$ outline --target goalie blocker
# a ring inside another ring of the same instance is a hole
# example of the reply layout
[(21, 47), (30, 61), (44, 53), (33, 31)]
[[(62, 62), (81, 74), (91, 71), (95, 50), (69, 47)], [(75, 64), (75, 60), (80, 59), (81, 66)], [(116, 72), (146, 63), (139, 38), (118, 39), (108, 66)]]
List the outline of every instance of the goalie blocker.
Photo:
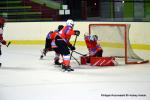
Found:
[[(115, 62), (115, 57), (90, 57), (90, 65), (93, 66), (116, 66), (117, 64), (116, 60)], [(81, 56), (81, 60), (80, 58), (81, 62), (82, 65), (87, 64), (87, 62), (89, 58), (88, 56)]]

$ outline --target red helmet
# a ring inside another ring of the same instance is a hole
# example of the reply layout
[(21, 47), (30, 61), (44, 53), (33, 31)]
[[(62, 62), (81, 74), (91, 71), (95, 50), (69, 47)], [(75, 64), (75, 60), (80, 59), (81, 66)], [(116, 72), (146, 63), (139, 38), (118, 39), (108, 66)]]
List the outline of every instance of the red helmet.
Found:
[(0, 25), (3, 25), (5, 23), (5, 19), (1, 17), (0, 18)]

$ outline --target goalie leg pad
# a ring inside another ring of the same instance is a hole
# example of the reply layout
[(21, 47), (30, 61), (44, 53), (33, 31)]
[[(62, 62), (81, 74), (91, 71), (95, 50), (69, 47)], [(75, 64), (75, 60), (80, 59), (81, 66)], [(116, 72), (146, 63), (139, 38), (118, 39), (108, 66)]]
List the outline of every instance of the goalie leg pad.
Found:
[(87, 65), (85, 64), (90, 63), (90, 57), (88, 56), (81, 56), (80, 59), (81, 65)]
[(86, 57), (85, 56), (81, 56), (80, 59), (81, 65), (86, 65), (87, 64)]
[(90, 60), (90, 64), (93, 66), (115, 66), (116, 64), (115, 58), (113, 57), (91, 57)]

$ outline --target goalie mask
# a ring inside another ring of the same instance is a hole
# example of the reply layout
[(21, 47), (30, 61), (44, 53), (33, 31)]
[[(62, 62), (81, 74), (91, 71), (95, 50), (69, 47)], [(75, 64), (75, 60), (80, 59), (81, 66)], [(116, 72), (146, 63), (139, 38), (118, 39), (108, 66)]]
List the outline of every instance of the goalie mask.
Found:
[(90, 35), (90, 40), (93, 41), (97, 41), (98, 40), (98, 36), (96, 35), (92, 35), (91, 37)]
[(68, 19), (66, 23), (67, 26), (69, 26), (73, 27), (74, 25), (74, 24), (73, 20), (69, 19)]

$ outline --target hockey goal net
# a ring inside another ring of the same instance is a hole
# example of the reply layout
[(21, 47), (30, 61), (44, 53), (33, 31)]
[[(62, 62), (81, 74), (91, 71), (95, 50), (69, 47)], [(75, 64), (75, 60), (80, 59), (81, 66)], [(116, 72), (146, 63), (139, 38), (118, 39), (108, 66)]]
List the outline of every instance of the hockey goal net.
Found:
[(130, 43), (129, 37), (129, 33), (130, 25), (128, 24), (89, 24), (89, 34), (92, 35), (97, 35), (98, 37), (98, 42), (101, 46), (102, 47), (104, 52), (103, 51), (103, 56), (111, 56), (115, 57), (121, 61), (122, 63), (127, 64), (137, 64), (150, 62), (147, 60), (145, 60), (140, 57), (134, 52)]

